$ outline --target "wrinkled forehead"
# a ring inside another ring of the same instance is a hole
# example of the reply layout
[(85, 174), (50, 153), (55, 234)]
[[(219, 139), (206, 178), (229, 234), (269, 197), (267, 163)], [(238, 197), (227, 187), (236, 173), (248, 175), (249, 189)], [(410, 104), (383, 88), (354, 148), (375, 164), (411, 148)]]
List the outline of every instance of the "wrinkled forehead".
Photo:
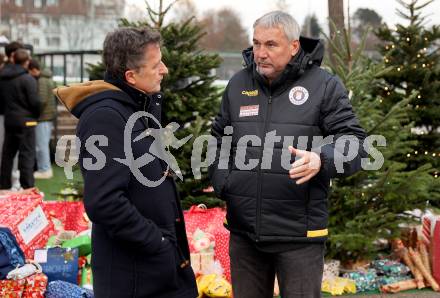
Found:
[(282, 26), (280, 25), (268, 26), (260, 25), (256, 25), (253, 31), (253, 40), (258, 42), (263, 43), (270, 41), (288, 41), (288, 39), (284, 30)]

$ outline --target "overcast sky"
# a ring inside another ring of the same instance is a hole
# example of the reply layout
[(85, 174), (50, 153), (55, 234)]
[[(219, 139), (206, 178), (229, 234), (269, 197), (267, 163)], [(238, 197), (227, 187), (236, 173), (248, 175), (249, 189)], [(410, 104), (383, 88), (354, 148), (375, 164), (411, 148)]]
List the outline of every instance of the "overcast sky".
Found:
[[(253, 21), (265, 13), (275, 9), (276, 0), (220, 0), (216, 1), (212, 0), (193, 0), (197, 8), (199, 16), (205, 11), (213, 9), (219, 9), (226, 7), (234, 9), (240, 16), (244, 25), (250, 34)], [(288, 12), (294, 16), (301, 26), (306, 15), (315, 13), (318, 18), (320, 25), (326, 30), (327, 24), (328, 11), (327, 0), (287, 0), (285, 1), (289, 6)], [(393, 25), (403, 20), (396, 15), (396, 8), (401, 6), (394, 0), (344, 0), (344, 8), (347, 9), (348, 3), (350, 6), (350, 15), (360, 7), (373, 9), (380, 15), (387, 24)], [(424, 14), (428, 16), (428, 24), (440, 24), (440, 0), (436, 0), (424, 9)], [(145, 8), (145, 0), (126, 0), (129, 4), (138, 6), (141, 8)], [(159, 0), (147, 0), (152, 5), (158, 5)], [(165, 0), (168, 5), (171, 1)], [(422, 0), (421, 3), (426, 3)]]

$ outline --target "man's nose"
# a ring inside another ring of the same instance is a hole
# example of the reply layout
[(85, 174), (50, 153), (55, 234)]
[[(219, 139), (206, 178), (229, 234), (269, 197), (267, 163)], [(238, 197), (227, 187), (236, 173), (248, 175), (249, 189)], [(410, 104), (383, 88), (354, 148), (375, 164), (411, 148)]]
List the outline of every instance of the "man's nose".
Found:
[(256, 58), (262, 59), (266, 59), (267, 57), (267, 52), (265, 48), (263, 47), (261, 47), (261, 48), (257, 50), (255, 54)]
[(164, 63), (162, 61), (161, 75), (167, 75), (168, 73), (168, 69)]

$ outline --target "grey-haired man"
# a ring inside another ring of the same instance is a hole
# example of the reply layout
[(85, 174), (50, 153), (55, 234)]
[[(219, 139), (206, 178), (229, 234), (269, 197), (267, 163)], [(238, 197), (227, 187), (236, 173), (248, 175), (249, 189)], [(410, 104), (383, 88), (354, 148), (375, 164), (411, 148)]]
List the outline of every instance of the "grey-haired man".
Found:
[[(366, 135), (353, 112), (345, 89), (338, 78), (319, 68), (325, 51), (321, 41), (298, 36), (300, 29), (296, 21), (288, 14), (276, 10), (263, 16), (254, 23), (253, 46), (242, 53), (247, 66), (231, 79), (224, 93), (220, 111), (212, 126), (212, 133), (218, 141), (216, 162), (210, 168), (210, 175), (216, 194), (227, 202), (227, 228), (231, 231), (230, 250), (233, 291), (235, 298), (272, 297), (275, 274), (278, 278), (281, 297), (320, 297), (325, 243), (327, 236), (328, 215), (327, 200), (330, 179), (338, 174), (349, 175), (359, 170), (361, 158), (365, 156), (362, 143)], [(338, 173), (334, 162), (345, 154), (345, 148), (339, 151), (334, 142), (343, 136), (348, 136), (359, 144), (357, 156), (343, 164), (343, 173)], [(332, 142), (315, 142), (334, 135)], [(225, 145), (229, 136), (232, 140), (231, 146)]]

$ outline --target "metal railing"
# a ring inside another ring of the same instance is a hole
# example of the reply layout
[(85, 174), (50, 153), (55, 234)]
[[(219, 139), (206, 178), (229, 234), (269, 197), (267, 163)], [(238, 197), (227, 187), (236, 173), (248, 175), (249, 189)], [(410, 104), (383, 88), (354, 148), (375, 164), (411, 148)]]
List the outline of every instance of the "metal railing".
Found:
[[(99, 56), (99, 59), (91, 62), (94, 63), (101, 60), (101, 51), (97, 50), (80, 50), (78, 51), (55, 51), (38, 53), (34, 54), (47, 67), (49, 67), (55, 76), (55, 80), (66, 86), (69, 82), (69, 78), (74, 79), (79, 79), (79, 82), (84, 82), (85, 78), (89, 78), (84, 76), (85, 64), (91, 61), (86, 61), (85, 56), (88, 55), (92, 55)], [(242, 67), (242, 56), (238, 53), (229, 53), (221, 52), (218, 53), (223, 60), (223, 62), (217, 70), (216, 68), (216, 73), (220, 81), (228, 81), (232, 75)], [(67, 71), (69, 60), (73, 61), (75, 57), (79, 57), (79, 76), (68, 76)], [(62, 58), (62, 66), (56, 69), (55, 60), (58, 56)]]
[[(63, 76), (62, 74), (63, 80), (62, 78), (63, 85), (67, 85), (67, 80), (68, 76), (67, 73), (68, 57), (71, 56), (75, 57), (79, 57), (79, 81), (83, 83), (84, 79), (85, 55), (95, 55), (100, 56), (102, 51), (94, 50), (80, 50), (78, 51), (58, 51), (39, 53), (34, 54), (34, 56), (38, 57), (40, 61), (44, 61), (44, 64), (51, 69), (52, 73), (55, 73), (55, 65), (54, 61), (56, 57), (62, 57), (62, 70)], [(46, 61), (49, 59), (49, 62)]]

